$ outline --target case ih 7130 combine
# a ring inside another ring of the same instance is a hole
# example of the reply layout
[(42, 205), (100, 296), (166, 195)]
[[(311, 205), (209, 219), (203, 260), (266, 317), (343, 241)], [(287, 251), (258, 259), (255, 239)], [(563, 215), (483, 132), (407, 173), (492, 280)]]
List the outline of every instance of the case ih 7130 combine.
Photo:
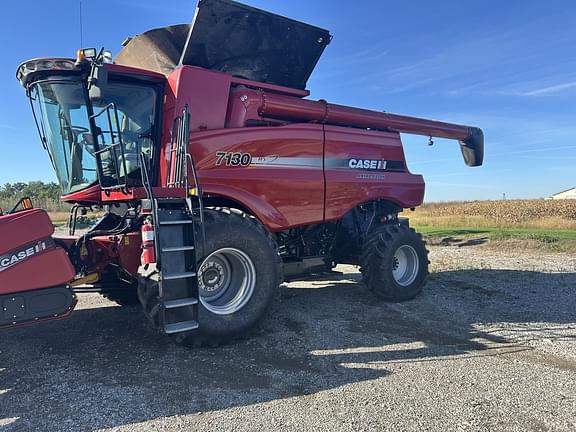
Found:
[[(18, 67), (17, 76), (31, 101), (43, 145), (48, 152), (64, 194), (63, 200), (72, 204), (69, 236), (53, 236), (54, 230), (46, 212), (32, 208), (28, 199), (0, 219), (0, 327), (12, 327), (69, 316), (76, 305), (75, 291), (94, 290), (121, 304), (141, 303), (145, 313), (159, 330), (186, 345), (218, 344), (244, 335), (266, 314), (281, 282), (329, 272), (338, 262), (360, 265), (366, 287), (382, 298), (393, 301), (412, 299), (422, 290), (427, 274), (427, 253), (423, 241), (398, 215), (402, 210), (420, 205), (424, 194), (423, 178), (408, 171), (399, 134), (406, 133), (458, 140), (467, 166), (483, 164), (483, 133), (477, 128), (354, 108), (307, 99), (306, 82), (331, 37), (328, 31), (226, 0), (201, 0), (192, 25), (179, 25), (152, 30), (125, 42), (114, 63), (107, 53), (80, 50), (77, 59), (51, 58), (30, 60)], [(103, 206), (107, 212), (88, 232), (74, 236), (77, 213), (90, 206)]]

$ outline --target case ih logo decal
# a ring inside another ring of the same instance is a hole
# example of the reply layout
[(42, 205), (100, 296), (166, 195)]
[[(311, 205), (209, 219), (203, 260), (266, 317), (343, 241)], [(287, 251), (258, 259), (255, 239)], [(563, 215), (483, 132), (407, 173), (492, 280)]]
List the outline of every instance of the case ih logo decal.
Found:
[(368, 171), (389, 172), (405, 172), (405, 165), (403, 161), (394, 160), (372, 159), (367, 159), (351, 158), (349, 159), (327, 159), (325, 164), (326, 168), (337, 168)]
[(388, 162), (387, 160), (374, 160), (364, 159), (366, 160), (360, 159), (350, 159), (348, 165), (350, 168), (357, 169), (381, 170), (386, 170)]
[[(260, 166), (271, 167), (294, 168), (322, 168), (322, 157), (315, 156), (303, 157), (285, 157), (277, 155), (272, 155), (256, 156), (249, 153), (233, 152), (216, 152), (215, 166), (249, 167)], [(347, 159), (327, 158), (325, 161), (325, 167), (331, 169), (345, 169), (362, 170), (386, 172), (405, 172), (405, 165), (403, 161), (394, 160), (372, 159), (363, 159), (353, 158)]]
[(0, 272), (4, 271), (11, 267), (28, 258), (32, 257), (41, 253), (47, 249), (55, 245), (53, 239), (47, 239), (31, 244), (27, 245), (15, 251), (9, 253), (5, 255), (0, 256)]

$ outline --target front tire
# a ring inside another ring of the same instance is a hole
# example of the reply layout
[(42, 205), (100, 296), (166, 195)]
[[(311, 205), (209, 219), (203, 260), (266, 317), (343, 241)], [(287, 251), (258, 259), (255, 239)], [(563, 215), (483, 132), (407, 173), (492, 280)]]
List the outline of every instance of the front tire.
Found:
[(398, 302), (412, 299), (420, 294), (425, 284), (428, 273), (428, 252), (420, 235), (410, 228), (399, 224), (380, 226), (367, 236), (360, 259), (363, 282), (376, 295), (388, 301)]
[(139, 304), (139, 301), (137, 289), (138, 284), (136, 279), (130, 280), (127, 279), (132, 277), (129, 275), (123, 278), (120, 277), (118, 269), (108, 268), (106, 272), (102, 275), (100, 282), (101, 288), (101, 295), (105, 298), (122, 306), (135, 306)]
[(128, 306), (126, 307), (136, 306), (139, 304), (139, 300), (136, 288), (135, 288), (125, 291), (114, 291), (101, 294), (105, 298), (113, 302), (114, 302), (120, 306)]
[[(199, 292), (198, 318), (199, 328), (193, 331), (172, 336), (177, 343), (188, 346), (218, 346), (246, 336), (260, 321), (269, 309), (272, 302), (277, 296), (282, 274), (282, 264), (276, 243), (270, 233), (254, 218), (235, 209), (205, 209), (206, 252), (204, 261), (198, 266)], [(145, 312), (155, 325), (159, 325), (158, 273), (156, 272), (141, 280), (139, 287), (139, 296)]]

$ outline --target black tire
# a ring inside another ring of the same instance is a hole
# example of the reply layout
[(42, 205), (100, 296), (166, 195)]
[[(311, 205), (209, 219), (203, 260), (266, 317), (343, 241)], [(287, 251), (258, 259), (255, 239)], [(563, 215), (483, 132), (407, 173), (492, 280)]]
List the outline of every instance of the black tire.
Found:
[[(364, 284), (376, 295), (388, 301), (396, 302), (410, 300), (420, 294), (425, 284), (428, 273), (428, 252), (420, 235), (410, 228), (403, 225), (395, 224), (378, 227), (367, 236), (360, 259), (361, 269)], [(403, 267), (399, 267), (399, 258)]]
[(116, 303), (121, 306), (135, 306), (139, 304), (139, 300), (138, 293), (136, 288), (131, 289), (124, 291), (117, 291), (102, 293), (103, 297), (107, 299)]
[(115, 270), (108, 269), (101, 278), (100, 283), (102, 287), (101, 295), (105, 298), (116, 303), (121, 306), (135, 306), (139, 304), (139, 300), (137, 288), (138, 287), (137, 280), (134, 278), (132, 283), (128, 283), (126, 279), (121, 279)]
[[(187, 346), (218, 346), (245, 337), (260, 321), (266, 314), (279, 291), (282, 275), (282, 263), (275, 240), (272, 236), (255, 218), (234, 209), (220, 208), (218, 209), (205, 209), (206, 256), (225, 248), (234, 248), (243, 252), (249, 257), (254, 266), (256, 273), (255, 285), (251, 296), (245, 305), (235, 312), (225, 315), (215, 314), (206, 307), (201, 298), (198, 309), (199, 319), (199, 328), (193, 331), (171, 336), (177, 343)], [(146, 314), (153, 324), (158, 328), (158, 272), (151, 270), (147, 276), (141, 278), (138, 290), (140, 299)]]

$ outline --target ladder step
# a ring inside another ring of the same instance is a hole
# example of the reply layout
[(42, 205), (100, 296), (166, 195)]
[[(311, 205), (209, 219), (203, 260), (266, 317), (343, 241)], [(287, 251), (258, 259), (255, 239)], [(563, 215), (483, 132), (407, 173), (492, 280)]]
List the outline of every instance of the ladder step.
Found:
[(186, 203), (186, 199), (184, 198), (156, 198), (156, 202), (159, 204), (176, 205), (182, 204), (182, 205)]
[(182, 246), (178, 247), (166, 247), (161, 249), (162, 252), (174, 252), (187, 251), (191, 251), (195, 249), (195, 247), (193, 246)]
[(195, 298), (183, 298), (181, 299), (169, 300), (165, 300), (163, 303), (164, 308), (167, 309), (172, 309), (191, 306), (198, 304), (198, 300)]
[(194, 222), (191, 220), (168, 220), (164, 221), (160, 220), (159, 223), (161, 225), (178, 225), (191, 224)]
[(189, 331), (197, 329), (199, 326), (196, 321), (185, 321), (176, 323), (168, 324), (164, 325), (164, 332), (167, 334), (172, 334)]
[(179, 279), (192, 278), (197, 276), (198, 275), (194, 272), (186, 272), (182, 273), (175, 273), (166, 275), (162, 275), (162, 280), (175, 280)]

